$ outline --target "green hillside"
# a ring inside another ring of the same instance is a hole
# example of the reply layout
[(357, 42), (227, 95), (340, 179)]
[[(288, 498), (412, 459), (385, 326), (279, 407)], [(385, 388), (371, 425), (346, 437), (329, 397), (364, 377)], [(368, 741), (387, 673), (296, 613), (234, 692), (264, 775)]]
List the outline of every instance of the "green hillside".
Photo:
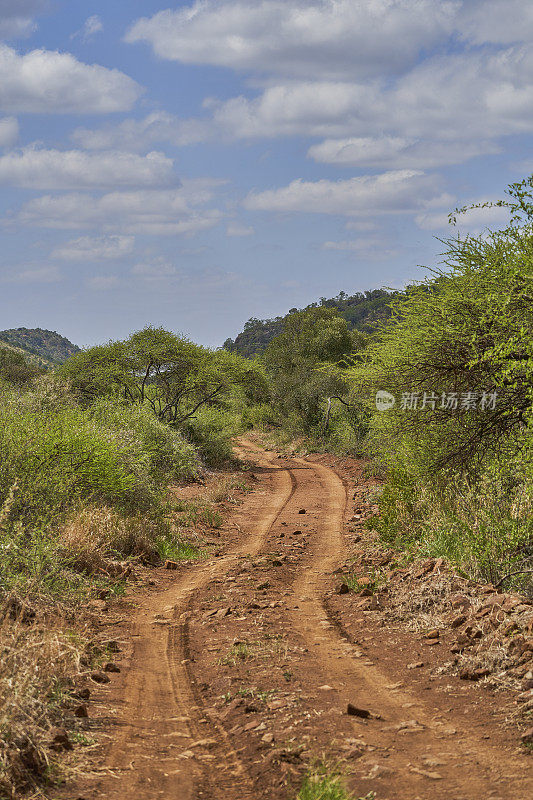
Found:
[[(311, 304), (304, 309), (290, 309), (289, 314), (302, 310), (319, 307), (336, 308), (347, 321), (351, 329), (366, 332), (370, 332), (377, 322), (387, 319), (390, 315), (389, 302), (400, 293), (380, 289), (376, 289), (349, 295), (341, 291), (338, 296), (329, 299), (321, 298), (319, 302)], [(232, 352), (248, 357), (263, 352), (272, 339), (282, 332), (287, 316), (263, 320), (252, 318), (245, 323), (244, 330), (234, 339), (227, 339), (224, 343), (224, 348)]]
[(0, 331), (0, 343), (9, 345), (25, 352), (32, 361), (39, 360), (46, 363), (62, 363), (81, 349), (56, 332), (38, 328), (32, 329), (22, 327)]

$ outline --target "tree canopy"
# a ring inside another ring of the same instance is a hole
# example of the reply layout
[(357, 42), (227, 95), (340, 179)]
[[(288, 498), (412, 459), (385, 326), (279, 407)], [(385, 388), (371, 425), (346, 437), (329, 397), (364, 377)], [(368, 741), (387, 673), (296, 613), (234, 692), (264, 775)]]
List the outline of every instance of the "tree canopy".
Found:
[(122, 341), (110, 342), (106, 345), (93, 347), (82, 351), (67, 361), (60, 369), (60, 373), (71, 381), (73, 388), (89, 401), (100, 396), (120, 393), (127, 402), (140, 405), (147, 404), (161, 420), (178, 424), (189, 418), (204, 404), (216, 402), (238, 386), (245, 392), (261, 392), (265, 380), (259, 367), (252, 362), (225, 351), (213, 351), (193, 343), (186, 338), (160, 328), (148, 326)]

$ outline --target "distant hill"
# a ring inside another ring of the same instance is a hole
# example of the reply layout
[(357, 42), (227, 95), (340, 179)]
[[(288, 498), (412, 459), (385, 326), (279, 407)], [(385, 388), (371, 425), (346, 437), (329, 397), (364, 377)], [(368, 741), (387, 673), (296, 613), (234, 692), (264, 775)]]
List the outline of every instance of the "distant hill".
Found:
[[(391, 313), (388, 305), (393, 298), (397, 297), (400, 293), (395, 291), (390, 292), (384, 289), (377, 289), (351, 295), (342, 292), (336, 297), (328, 299), (322, 297), (319, 302), (310, 304), (306, 309), (322, 306), (336, 308), (347, 321), (352, 329), (370, 333), (378, 323), (390, 317)], [(244, 325), (244, 330), (234, 339), (227, 339), (224, 343), (224, 348), (230, 351), (248, 357), (263, 352), (271, 340), (283, 330), (285, 317), (276, 318), (263, 320), (252, 318)], [(301, 309), (292, 308), (288, 313), (292, 313)]]
[(33, 329), (23, 328), (0, 330), (0, 345), (4, 343), (14, 348), (20, 349), (32, 357), (31, 361), (41, 360), (45, 363), (61, 363), (81, 349), (56, 332), (37, 328)]

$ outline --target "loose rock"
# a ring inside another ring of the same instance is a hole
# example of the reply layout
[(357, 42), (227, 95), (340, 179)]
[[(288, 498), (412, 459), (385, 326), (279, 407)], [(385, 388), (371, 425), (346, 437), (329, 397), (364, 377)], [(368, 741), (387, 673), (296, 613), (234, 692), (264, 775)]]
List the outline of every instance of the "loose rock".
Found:
[(372, 716), (370, 710), (360, 708), (348, 702), (347, 709), (347, 714), (351, 716), (355, 716), (360, 718), (367, 719)]

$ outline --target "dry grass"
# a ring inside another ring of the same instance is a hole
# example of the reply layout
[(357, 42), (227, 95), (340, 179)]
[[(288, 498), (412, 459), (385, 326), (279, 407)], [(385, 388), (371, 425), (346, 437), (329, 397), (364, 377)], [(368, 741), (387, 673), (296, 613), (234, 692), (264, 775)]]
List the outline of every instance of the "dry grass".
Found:
[(58, 770), (55, 753), (49, 749), (50, 728), (59, 722), (61, 697), (72, 678), (79, 672), (80, 660), (86, 646), (83, 636), (70, 634), (62, 625), (46, 620), (46, 627), (35, 622), (28, 624), (20, 618), (12, 620), (13, 603), (6, 602), (0, 612), (0, 798), (16, 798), (23, 792), (34, 789)]
[(78, 511), (67, 522), (60, 531), (60, 539), (62, 548), (75, 569), (91, 574), (104, 570), (110, 559), (123, 556), (142, 556), (150, 560), (158, 557), (157, 541), (161, 533), (161, 522), (148, 519), (144, 516), (124, 516), (108, 507), (87, 506)]
[(202, 494), (202, 498), (211, 503), (218, 503), (227, 502), (234, 503), (238, 502), (237, 492), (246, 489), (246, 483), (243, 479), (233, 475), (229, 475), (217, 479), (211, 483)]

